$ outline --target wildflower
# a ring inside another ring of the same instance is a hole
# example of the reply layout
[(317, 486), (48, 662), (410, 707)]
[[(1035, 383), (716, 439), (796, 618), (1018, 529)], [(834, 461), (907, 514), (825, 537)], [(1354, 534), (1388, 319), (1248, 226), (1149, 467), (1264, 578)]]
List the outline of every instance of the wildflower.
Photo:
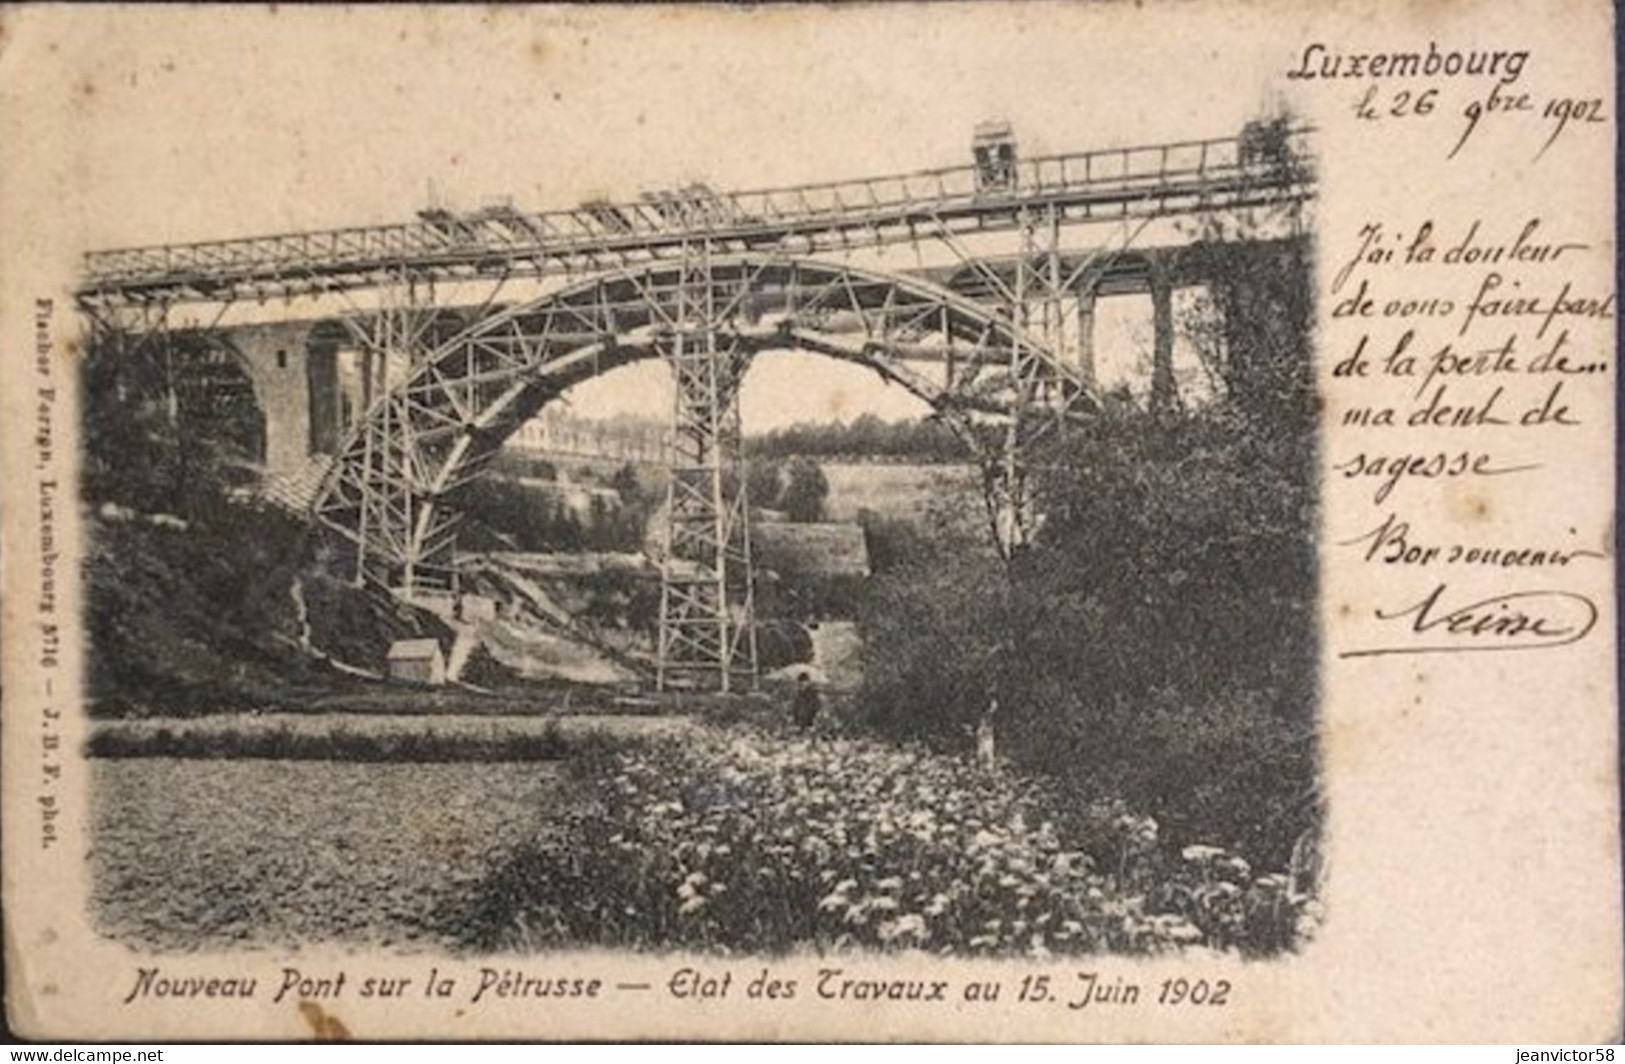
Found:
[(883, 942), (890, 942), (900, 938), (909, 937), (924, 939), (929, 937), (929, 931), (923, 917), (919, 914), (910, 913), (882, 924), (877, 933)]
[(1176, 918), (1165, 923), (1160, 929), (1162, 936), (1175, 942), (1184, 943), (1190, 943), (1200, 941), (1204, 936), (1200, 929), (1188, 921), (1181, 918)]
[(1088, 857), (1080, 852), (1068, 851), (1055, 854), (1052, 860), (1051, 867), (1052, 874), (1059, 875), (1069, 875), (1088, 870), (1090, 863)]

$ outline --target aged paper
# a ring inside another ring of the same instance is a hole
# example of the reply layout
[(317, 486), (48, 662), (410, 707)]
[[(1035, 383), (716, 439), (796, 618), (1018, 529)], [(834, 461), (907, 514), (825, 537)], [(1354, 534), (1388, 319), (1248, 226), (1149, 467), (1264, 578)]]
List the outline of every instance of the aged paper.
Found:
[[(9, 1023), (28, 1037), (68, 1040), (539, 1038), (1593, 1042), (1619, 1039), (1622, 989), (1614, 575), (1614, 103), (1611, 8), (1600, 2), (1232, 2), (1179, 4), (346, 8), (10, 5), (0, 10), (0, 325), (4, 330), (4, 900)], [(502, 527), (492, 485), (566, 500)], [(906, 479), (903, 440), (960, 449), (931, 476)], [(821, 453), (791, 427), (842, 424)], [(862, 415), (894, 442), (853, 442)]]

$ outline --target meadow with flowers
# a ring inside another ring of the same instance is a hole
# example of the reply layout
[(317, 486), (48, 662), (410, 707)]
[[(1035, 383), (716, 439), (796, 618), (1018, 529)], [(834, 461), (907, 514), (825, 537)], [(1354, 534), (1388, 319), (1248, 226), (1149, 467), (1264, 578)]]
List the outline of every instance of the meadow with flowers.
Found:
[(862, 949), (995, 957), (1114, 953), (1148, 954), (1200, 947), (1258, 957), (1292, 949), (1313, 933), (1320, 910), (1308, 887), (1281, 871), (1262, 870), (1214, 845), (1165, 849), (1155, 820), (1107, 803), (1064, 817), (1043, 782), (950, 756), (864, 738), (809, 737), (754, 725), (703, 726), (685, 735), (602, 748), (572, 764), (584, 797), (551, 833), (519, 849), (448, 918), (474, 950), (522, 951), (588, 945), (655, 950), (679, 948), (729, 954)]

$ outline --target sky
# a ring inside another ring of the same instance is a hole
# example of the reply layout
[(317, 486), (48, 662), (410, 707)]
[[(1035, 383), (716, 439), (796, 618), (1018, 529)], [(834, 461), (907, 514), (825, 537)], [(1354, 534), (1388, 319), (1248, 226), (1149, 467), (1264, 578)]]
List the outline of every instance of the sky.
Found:
[[(50, 157), (59, 172), (31, 171), (23, 180), (45, 182), (65, 208), (50, 238), (65, 251), (406, 221), (433, 198), (462, 210), (504, 198), (523, 209), (562, 208), (592, 197), (628, 198), (648, 187), (703, 179), (717, 188), (750, 188), (909, 171), (968, 162), (972, 128), (987, 117), (1010, 120), (1025, 155), (1232, 134), (1277, 103), (1267, 85), (1291, 56), (1246, 52), (1242, 8), (1227, 13), (1222, 56), (1191, 7), (1183, 38), (1142, 34), (1128, 45), (1108, 27), (1135, 14), (1130, 4), (932, 5), (926, 18), (915, 5), (767, 8), (245, 7), (102, 7), (13, 10), (36, 23), (10, 35), (0, 60), (27, 62), (44, 72), (20, 106), (25, 130), (72, 141)], [(758, 430), (806, 417), (919, 414), (920, 404), (863, 370), (807, 355), (764, 357), (744, 392), (746, 428)], [(670, 407), (662, 370), (647, 366), (615, 376), (572, 397), (581, 406)], [(1100, 344), (1103, 358), (1133, 358), (1131, 331)]]
[(1229, 134), (1272, 104), (1266, 60), (1251, 91), (1237, 71), (1252, 65), (1230, 33), (1224, 55), (1193, 38), (1176, 84), (1151, 81), (1170, 64), (1168, 38), (1148, 35), (1141, 48), (1097, 44), (1091, 25), (1133, 12), (1056, 5), (936, 6), (928, 20), (901, 4), (848, 10), (393, 8), (97, 8), (53, 13), (46, 31), (13, 44), (61, 57), (47, 91), (63, 94), (82, 172), (63, 188), (81, 201), (82, 239), (92, 246), (115, 246), (406, 220), (425, 203), (431, 183), (453, 206), (474, 207), (489, 197), (511, 197), (520, 208), (564, 207), (595, 196), (630, 197), (646, 186), (704, 179), (719, 187), (755, 187), (904, 171), (965, 162), (974, 124), (992, 116), (1010, 120), (1027, 155)]

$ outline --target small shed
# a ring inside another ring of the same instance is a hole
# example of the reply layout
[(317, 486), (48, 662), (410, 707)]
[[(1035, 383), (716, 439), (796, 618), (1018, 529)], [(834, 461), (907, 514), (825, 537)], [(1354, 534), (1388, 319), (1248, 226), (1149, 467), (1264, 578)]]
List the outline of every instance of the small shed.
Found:
[(388, 677), (393, 680), (433, 685), (440, 685), (446, 683), (446, 662), (438, 640), (431, 638), (397, 640), (392, 643), (387, 655)]

